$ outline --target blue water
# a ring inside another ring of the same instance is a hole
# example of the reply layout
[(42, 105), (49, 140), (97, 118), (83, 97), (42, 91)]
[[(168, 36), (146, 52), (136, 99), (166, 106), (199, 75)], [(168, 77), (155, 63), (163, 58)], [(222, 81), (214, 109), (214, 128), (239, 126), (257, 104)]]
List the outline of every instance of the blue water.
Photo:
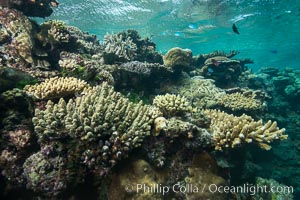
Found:
[[(238, 0), (234, 1), (224, 0), (135, 0), (65, 0), (60, 2), (60, 6), (56, 9), (50, 19), (60, 19), (66, 22), (70, 25), (74, 25), (84, 30), (97, 35), (101, 40), (105, 33), (117, 32), (128, 29), (136, 29), (143, 37), (148, 36), (157, 44), (157, 49), (163, 53), (176, 46), (191, 49), (194, 55), (201, 53), (208, 53), (215, 50), (221, 50), (225, 51), (234, 50), (238, 50), (240, 53), (239, 57), (254, 59), (254, 64), (250, 67), (255, 70), (267, 66), (271, 66), (280, 68), (287, 67), (299, 68), (300, 59), (298, 55), (300, 47), (300, 1), (294, 0)], [(230, 27), (235, 23), (238, 28), (240, 35), (235, 34)]]

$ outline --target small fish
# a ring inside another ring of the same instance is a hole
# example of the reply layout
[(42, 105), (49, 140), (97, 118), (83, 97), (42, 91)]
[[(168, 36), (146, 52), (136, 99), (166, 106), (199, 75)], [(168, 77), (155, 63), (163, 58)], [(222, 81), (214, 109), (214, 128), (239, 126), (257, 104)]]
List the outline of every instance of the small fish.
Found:
[(234, 23), (232, 26), (233, 33), (234, 31), (236, 34), (240, 34), (238, 30), (238, 29)]
[(212, 64), (216, 66), (217, 67), (222, 63), (214, 59), (211, 59)]
[(271, 49), (270, 52), (273, 54), (277, 54), (278, 52), (279, 51), (275, 49)]
[(214, 72), (214, 71), (210, 66), (208, 69), (208, 73), (210, 73), (210, 74)]

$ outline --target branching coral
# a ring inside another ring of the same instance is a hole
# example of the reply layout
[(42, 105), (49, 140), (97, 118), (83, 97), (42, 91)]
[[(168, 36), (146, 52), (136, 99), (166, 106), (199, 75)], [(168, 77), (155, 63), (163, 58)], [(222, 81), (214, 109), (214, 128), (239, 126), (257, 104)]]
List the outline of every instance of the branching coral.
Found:
[(65, 43), (69, 42), (70, 38), (70, 34), (68, 30), (67, 29), (67, 25), (62, 21), (54, 20), (50, 20), (45, 22), (40, 26), (41, 31), (37, 34), (37, 39), (45, 46), (49, 44), (51, 47), (51, 49), (54, 49), (57, 44), (61, 43)]
[(149, 106), (145, 106), (140, 103), (136, 104), (129, 102), (127, 98), (122, 97), (120, 93), (114, 92), (113, 88), (104, 83), (99, 87), (89, 88), (84, 91), (81, 96), (76, 98), (74, 102), (71, 98), (67, 104), (62, 98), (57, 105), (50, 101), (46, 106), (46, 110), (36, 110), (33, 122), (38, 139), (41, 144), (57, 141), (64, 141), (65, 137), (69, 141), (74, 140), (85, 146), (82, 153), (82, 162), (91, 168), (100, 168), (115, 164), (117, 160), (127, 156), (128, 152), (132, 149), (140, 146), (146, 136), (150, 135), (151, 127), (155, 119), (162, 114), (156, 108)]
[(139, 74), (150, 75), (152, 72), (161, 70), (161, 71), (165, 70), (166, 71), (170, 70), (164, 66), (158, 63), (151, 63), (135, 61), (130, 61), (132, 62), (129, 62), (121, 64), (120, 69), (126, 71)]
[(126, 60), (131, 60), (136, 56), (136, 52), (137, 48), (136, 45), (129, 36), (125, 38), (124, 38), (122, 34), (117, 35), (115, 34), (106, 34), (104, 37), (103, 45), (104, 47), (104, 51), (107, 55), (104, 57), (107, 59), (109, 59), (109, 55), (113, 55), (119, 57), (117, 58), (122, 58)]
[(284, 135), (285, 130), (284, 128), (280, 129), (277, 127), (277, 123), (270, 120), (265, 124), (263, 124), (262, 120), (256, 121), (251, 117), (244, 114), (239, 117), (222, 112), (218, 110), (204, 110), (204, 114), (211, 118), (211, 122), (210, 129), (212, 132), (213, 139), (215, 143), (215, 150), (222, 150), (228, 148), (234, 148), (244, 143), (256, 143), (263, 149), (268, 150), (272, 147), (268, 144), (275, 140), (283, 140), (287, 139), (288, 135)]
[(179, 94), (186, 97), (191, 102), (192, 106), (200, 108), (209, 108), (216, 105), (217, 103), (217, 99), (225, 94), (225, 92), (221, 89), (215, 86), (214, 81), (210, 79), (203, 79), (203, 77), (193, 77), (193, 78), (181, 81), (178, 86), (167, 88), (166, 91), (174, 93)]
[(217, 103), (223, 107), (227, 108), (233, 111), (256, 111), (263, 110), (264, 106), (263, 102), (260, 101), (256, 99), (249, 97), (246, 96), (241, 93), (237, 92), (238, 93), (227, 94), (222, 96), (218, 99)]
[(24, 91), (25, 91), (27, 95), (32, 96), (37, 99), (45, 100), (49, 99), (58, 98), (70, 95), (83, 91), (83, 89), (89, 87), (89, 85), (84, 81), (73, 77), (69, 77), (63, 78), (56, 77), (48, 79), (47, 79), (43, 82), (39, 84), (33, 85), (29, 85), (25, 86)]
[(170, 94), (168, 94), (164, 95), (159, 95), (154, 98), (153, 103), (154, 106), (158, 107), (165, 117), (170, 117), (178, 115), (182, 115), (188, 112), (192, 112), (192, 108), (189, 103), (187, 99), (185, 97), (178, 95)]

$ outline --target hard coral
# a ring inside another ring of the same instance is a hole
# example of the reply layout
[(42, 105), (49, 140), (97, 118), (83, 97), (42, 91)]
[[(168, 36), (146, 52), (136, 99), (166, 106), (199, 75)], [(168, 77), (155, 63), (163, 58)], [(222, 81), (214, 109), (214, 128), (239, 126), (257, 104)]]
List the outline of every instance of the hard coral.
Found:
[(170, 117), (178, 115), (182, 115), (189, 112), (192, 112), (192, 108), (189, 103), (187, 99), (185, 97), (178, 95), (171, 94), (168, 94), (164, 95), (159, 95), (154, 98), (153, 103), (154, 106), (158, 107), (165, 117)]
[(163, 56), (163, 60), (164, 64), (165, 65), (172, 70), (177, 69), (185, 70), (185, 69), (189, 68), (192, 62), (192, 54), (191, 50), (187, 49), (183, 49), (176, 47), (171, 49)]
[(233, 111), (259, 111), (263, 109), (264, 107), (264, 103), (256, 99), (249, 97), (246, 96), (239, 92), (236, 93), (228, 94), (226, 94), (224, 95), (219, 98), (217, 104), (223, 106), (221, 107), (227, 108)]
[(254, 142), (258, 144), (260, 148), (267, 150), (271, 149), (269, 143), (275, 140), (283, 140), (287, 139), (288, 135), (284, 135), (285, 130), (284, 128), (280, 129), (277, 127), (277, 123), (269, 120), (266, 124), (263, 124), (262, 120), (256, 121), (251, 117), (244, 114), (239, 117), (222, 112), (218, 110), (204, 110), (204, 114), (211, 118), (211, 122), (210, 129), (212, 131), (213, 139), (215, 143), (215, 150), (221, 150), (228, 148), (234, 148), (244, 143), (250, 143)]
[(111, 59), (115, 58), (127, 61), (131, 60), (136, 56), (136, 52), (137, 48), (136, 45), (129, 36), (127, 37), (123, 37), (123, 35), (119, 34), (120, 35), (112, 34), (105, 34), (103, 43), (104, 49), (104, 58), (106, 61), (106, 63), (110, 63)]
[(48, 103), (45, 110), (35, 110), (35, 116), (32, 120), (38, 137), (41, 144), (57, 141), (63, 142), (72, 140), (86, 147), (81, 150), (82, 158), (82, 162), (91, 168), (96, 169), (114, 165), (120, 159), (126, 157), (129, 151), (141, 145), (145, 137), (149, 135), (155, 118), (161, 115), (157, 109), (149, 106), (145, 106), (140, 103), (136, 104), (130, 102), (119, 93), (115, 92), (112, 87), (107, 85), (107, 83), (103, 83), (100, 87), (91, 88), (84, 91), (81, 96), (76, 98), (74, 102), (71, 98), (67, 104), (62, 98), (57, 105), (50, 101)]
[(58, 98), (66, 96), (75, 94), (75, 93), (83, 91), (83, 89), (89, 87), (89, 85), (84, 81), (73, 77), (69, 77), (63, 78), (55, 77), (53, 78), (47, 79), (43, 82), (39, 84), (33, 85), (27, 85), (24, 89), (27, 95), (28, 95), (40, 100), (44, 100)]

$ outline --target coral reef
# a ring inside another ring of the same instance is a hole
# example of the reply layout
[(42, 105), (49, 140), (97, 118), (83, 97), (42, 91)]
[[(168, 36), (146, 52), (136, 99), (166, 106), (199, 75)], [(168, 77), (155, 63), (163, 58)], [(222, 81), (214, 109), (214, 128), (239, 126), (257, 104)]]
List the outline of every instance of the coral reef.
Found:
[(24, 90), (27, 95), (39, 100), (44, 100), (63, 97), (65, 96), (74, 95), (75, 93), (79, 93), (83, 91), (86, 88), (90, 87), (85, 81), (77, 79), (73, 77), (67, 77), (63, 78), (55, 77), (53, 78), (47, 79), (43, 82), (39, 84), (25, 86)]
[(153, 42), (148, 38), (144, 38), (142, 39), (138, 32), (135, 30), (129, 29), (129, 30), (118, 33), (118, 35), (122, 35), (124, 39), (125, 38), (130, 37), (132, 40), (134, 44), (135, 42), (137, 49), (136, 51), (137, 55), (135, 56), (135, 60), (142, 62), (155, 63), (163, 64), (163, 60), (162, 55), (158, 52), (156, 50), (156, 44)]
[(105, 63), (111, 64), (112, 63), (114, 59), (126, 61), (134, 60), (133, 59), (136, 55), (137, 48), (136, 45), (129, 36), (124, 38), (122, 34), (116, 35), (118, 34), (106, 34), (104, 37), (103, 43), (104, 49), (104, 53), (103, 58), (104, 56)]
[(260, 148), (267, 150), (271, 149), (269, 143), (275, 140), (285, 140), (289, 136), (284, 135), (285, 129), (280, 129), (277, 127), (277, 123), (270, 120), (265, 124), (263, 124), (262, 120), (256, 121), (249, 116), (243, 115), (239, 117), (222, 112), (218, 110), (205, 110), (204, 114), (211, 118), (211, 124), (210, 128), (212, 132), (214, 143), (215, 141), (215, 150), (223, 150), (227, 148), (234, 148), (243, 144), (244, 143), (249, 143), (256, 142)]
[(59, 3), (55, 0), (40, 0), (36, 1), (28, 0), (2, 0), (1, 2), (0, 0), (1, 6), (17, 9), (23, 12), (25, 15), (35, 17), (47, 17), (51, 15), (53, 11), (52, 8), (53, 7), (57, 7)]
[[(278, 200), (283, 199), (288, 200), (292, 200), (294, 199), (293, 194), (294, 190), (293, 192), (292, 188), (285, 185), (281, 184), (276, 181), (272, 179), (266, 179), (259, 177), (256, 178), (256, 183), (258, 187), (262, 187), (267, 189), (267, 191), (270, 191), (272, 186), (272, 188), (274, 192), (260, 192), (255, 194), (255, 199), (262, 199), (271, 200), (275, 199)], [(277, 188), (280, 191), (276, 191)]]
[(192, 54), (191, 50), (187, 49), (183, 49), (176, 47), (171, 49), (163, 56), (163, 60), (164, 64), (165, 65), (172, 70), (179, 70), (177, 69), (184, 70), (189, 69), (192, 62)]
[(189, 103), (187, 99), (184, 97), (179, 95), (167, 94), (165, 95), (159, 95), (154, 98), (153, 103), (154, 106), (158, 107), (165, 117), (168, 117), (184, 115), (185, 113), (192, 112), (192, 108)]
[(160, 185), (165, 182), (168, 176), (168, 173), (165, 169), (164, 171), (155, 169), (148, 163), (144, 160), (138, 160), (130, 162), (126, 165), (119, 171), (113, 175), (112, 180), (110, 187), (109, 199), (122, 199), (127, 200), (133, 199), (140, 200), (147, 199), (151, 200), (162, 199), (163, 195), (158, 192), (151, 192), (151, 190), (140, 190), (138, 187), (139, 184), (144, 185), (148, 188), (153, 188), (157, 185)]
[(241, 93), (237, 92), (237, 93), (226, 94), (219, 98), (217, 102), (217, 104), (225, 108), (227, 108), (233, 111), (259, 111), (263, 110), (264, 107), (263, 102), (253, 98), (254, 97), (249, 97)]
[(7, 32), (7, 33), (12, 40), (6, 44), (2, 50), (1, 49), (2, 54), (9, 53), (9, 58), (4, 59), (8, 66), (14, 66), (15, 61), (12, 60), (17, 58), (21, 59), (25, 62), (30, 64), (33, 63), (32, 53), (33, 49), (33, 43), (34, 43), (32, 35), (33, 27), (31, 21), (20, 13), (18, 11), (6, 8), (2, 8), (0, 15), (0, 23), (3, 28), (3, 31)]
[(151, 63), (135, 61), (130, 61), (132, 62), (127, 62), (120, 65), (120, 70), (123, 70), (129, 72), (136, 73), (142, 75), (148, 75), (148, 77), (151, 73), (160, 72), (160, 73), (165, 70), (165, 71), (169, 71), (169, 69), (163, 65), (162, 65), (158, 63)]
[[(46, 106), (46, 110), (37, 110), (33, 119), (33, 123), (38, 137), (41, 144), (54, 142), (57, 140), (64, 140), (64, 138), (72, 138), (83, 144), (87, 143), (90, 145), (82, 154), (84, 163), (89, 166), (97, 168), (106, 167), (111, 165), (115, 165), (116, 161), (121, 159), (122, 157), (126, 157), (128, 152), (132, 149), (140, 146), (146, 136), (150, 135), (151, 127), (155, 118), (159, 116), (160, 112), (153, 107), (130, 103), (127, 99), (123, 98), (119, 93), (114, 92), (112, 88), (105, 83), (100, 87), (85, 90), (82, 96), (76, 98), (75, 101), (70, 100), (67, 104), (62, 98), (57, 105), (50, 101)], [(94, 151), (99, 153), (94, 155)]]
[[(0, 199), (82, 199), (84, 195), (92, 193), (94, 199), (231, 199), (230, 195), (209, 192), (205, 190), (192, 192), (170, 192), (165, 195), (160, 193), (134, 191), (134, 185), (143, 183), (147, 186), (157, 185), (194, 190), (213, 183), (217, 186), (225, 186), (241, 177), (242, 181), (254, 180), (256, 174), (266, 177), (273, 177), (283, 182), (298, 186), (299, 136), (296, 134), (300, 124), (299, 113), (299, 71), (289, 69), (279, 70), (268, 67), (255, 74), (245, 66), (253, 62), (249, 59), (231, 59), (239, 52), (233, 51), (226, 53), (218, 51), (194, 56), (189, 49), (172, 48), (163, 57), (156, 49), (156, 45), (148, 38), (143, 38), (133, 29), (114, 34), (107, 34), (101, 44), (95, 35), (91, 35), (61, 21), (51, 20), (38, 24), (25, 15), (45, 17), (59, 4), (54, 0), (20, 1), (0, 1), (5, 7), (0, 7), (0, 170)], [(276, 122), (271, 121), (278, 121), (279, 126), (287, 127), (288, 142), (277, 143), (271, 151), (262, 151), (271, 148), (269, 142), (287, 139), (284, 129), (279, 129)], [(262, 153), (262, 159), (272, 158), (267, 164), (258, 162), (255, 152)], [(251, 142), (259, 145), (262, 149), (257, 148), (253, 145), (237, 149), (236, 147)], [(212, 110), (203, 110), (210, 108), (217, 108), (226, 111)], [(220, 161), (215, 162), (210, 153)], [(246, 171), (240, 176), (236, 176), (240, 171)], [(287, 162), (293, 167), (287, 168)], [(283, 168), (286, 173), (279, 173)]]
[(214, 81), (215, 80), (208, 79), (204, 79), (204, 78), (200, 76), (196, 76), (188, 79), (184, 79), (178, 82), (178, 84), (170, 86), (166, 86), (161, 89), (161, 91), (165, 91), (163, 92), (178, 94), (186, 97), (193, 107), (204, 108), (209, 108), (217, 105), (217, 100), (223, 96), (224, 94), (225, 96), (225, 91), (215, 86)]
[(213, 79), (216, 81), (216, 85), (220, 87), (227, 87), (233, 85), (238, 79), (241, 74), (244, 70), (244, 68), (241, 64), (239, 60), (233, 60), (226, 57), (218, 56), (210, 58), (209, 58), (205, 61), (204, 65), (201, 69), (200, 71), (202, 76)]
[[(217, 165), (214, 159), (213, 159), (208, 153), (204, 152), (194, 156), (191, 164), (188, 168), (188, 176), (186, 176), (184, 180), (186, 187), (190, 186), (189, 192), (185, 192), (186, 199), (191, 200), (198, 200), (214, 199), (218, 200), (233, 199), (230, 194), (218, 193), (211, 192), (211, 190), (206, 187), (211, 184), (215, 184), (219, 188), (229, 185), (228, 184), (225, 179), (217, 175), (218, 168), (216, 167)], [(192, 188), (197, 188), (203, 190), (197, 192), (193, 191)]]

